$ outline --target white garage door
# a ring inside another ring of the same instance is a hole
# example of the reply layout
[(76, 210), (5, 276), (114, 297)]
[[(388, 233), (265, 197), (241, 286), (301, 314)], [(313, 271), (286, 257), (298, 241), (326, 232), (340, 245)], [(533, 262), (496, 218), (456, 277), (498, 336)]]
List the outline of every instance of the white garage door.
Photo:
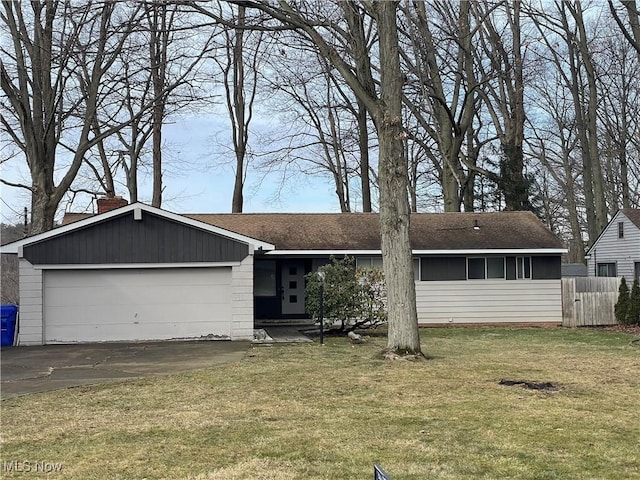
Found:
[(231, 268), (212, 268), (134, 269), (108, 270), (50, 270), (44, 272), (44, 334), (46, 343), (152, 340), (158, 339), (191, 338), (209, 335), (229, 337), (231, 332)]

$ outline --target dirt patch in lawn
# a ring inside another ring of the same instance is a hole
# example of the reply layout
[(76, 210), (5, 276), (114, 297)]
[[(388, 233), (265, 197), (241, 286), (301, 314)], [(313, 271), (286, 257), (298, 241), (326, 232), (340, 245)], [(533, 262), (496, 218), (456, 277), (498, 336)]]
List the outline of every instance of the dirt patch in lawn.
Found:
[(527, 389), (533, 390), (554, 391), (559, 387), (551, 382), (536, 382), (524, 380), (513, 380), (503, 379), (499, 381), (499, 385), (508, 386), (520, 386)]
[(615, 325), (613, 326), (602, 327), (604, 330), (619, 333), (624, 333), (640, 337), (640, 325)]

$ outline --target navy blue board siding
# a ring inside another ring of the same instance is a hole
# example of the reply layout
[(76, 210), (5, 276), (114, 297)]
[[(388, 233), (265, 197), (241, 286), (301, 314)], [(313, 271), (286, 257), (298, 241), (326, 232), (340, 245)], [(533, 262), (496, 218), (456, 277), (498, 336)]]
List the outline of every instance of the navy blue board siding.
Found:
[(234, 262), (243, 260), (248, 254), (248, 244), (174, 221), (143, 211), (141, 220), (134, 220), (132, 211), (50, 239), (24, 247), (24, 257), (34, 265), (77, 264), (87, 265), (94, 264), (113, 264), (146, 263), (150, 264), (208, 262)]

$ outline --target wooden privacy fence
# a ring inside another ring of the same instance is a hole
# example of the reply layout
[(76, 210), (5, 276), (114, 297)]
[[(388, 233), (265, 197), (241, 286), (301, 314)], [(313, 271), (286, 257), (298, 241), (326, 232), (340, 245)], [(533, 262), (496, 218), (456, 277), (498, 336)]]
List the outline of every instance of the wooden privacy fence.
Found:
[(563, 326), (571, 327), (613, 325), (617, 324), (614, 313), (621, 277), (569, 277), (562, 280)]

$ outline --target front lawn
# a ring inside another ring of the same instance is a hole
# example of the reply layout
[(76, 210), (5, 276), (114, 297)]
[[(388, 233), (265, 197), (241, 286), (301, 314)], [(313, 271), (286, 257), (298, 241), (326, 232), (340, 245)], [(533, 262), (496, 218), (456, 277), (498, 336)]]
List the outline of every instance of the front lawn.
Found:
[[(47, 478), (25, 473), (7, 472), (7, 461), (61, 463), (62, 473), (51, 473), (48, 478), (81, 479), (371, 479), (376, 461), (395, 479), (640, 479), (640, 346), (631, 335), (594, 330), (483, 328), (422, 329), (423, 350), (432, 359), (415, 362), (382, 360), (379, 354), (386, 339), (372, 336), (365, 345), (351, 345), (346, 338), (329, 338), (326, 345), (256, 346), (243, 361), (204, 371), (53, 392), (2, 401), (2, 473), (11, 478)], [(556, 389), (536, 390), (498, 384), (502, 379), (553, 383)]]

